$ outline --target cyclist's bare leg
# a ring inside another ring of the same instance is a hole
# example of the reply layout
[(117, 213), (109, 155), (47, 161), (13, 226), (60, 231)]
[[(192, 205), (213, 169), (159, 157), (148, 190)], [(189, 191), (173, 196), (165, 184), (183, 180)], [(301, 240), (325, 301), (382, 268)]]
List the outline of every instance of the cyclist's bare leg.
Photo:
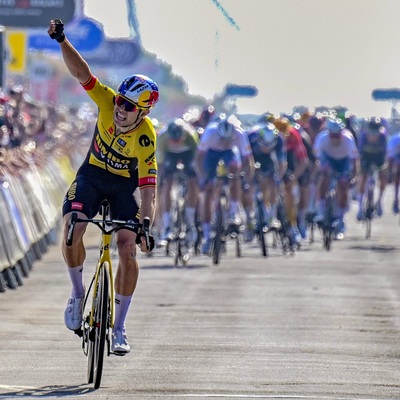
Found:
[(199, 189), (198, 180), (196, 176), (195, 176), (188, 179), (187, 185), (186, 208), (186, 215), (187, 223), (191, 226), (195, 226), (195, 214), (199, 201)]
[(347, 209), (348, 204), (349, 182), (347, 179), (339, 180), (337, 187), (337, 198), (338, 214), (339, 212), (338, 218), (342, 220)]
[(269, 209), (269, 214), (268, 218), (276, 219), (277, 204), (278, 198), (277, 186), (275, 180), (271, 177), (267, 177), (261, 182), (261, 186), (263, 194), (265, 200), (264, 202), (267, 209)]
[(197, 177), (192, 177), (188, 179), (188, 189), (186, 202), (186, 206), (196, 208), (198, 203), (199, 194), (199, 190), (198, 181)]
[(163, 220), (162, 227), (163, 231), (164, 231), (169, 227), (170, 217), (169, 217), (171, 206), (171, 196), (172, 182), (173, 180), (171, 176), (169, 178), (165, 177), (165, 179), (162, 186), (162, 193), (160, 197), (162, 200), (160, 203), (161, 212), (162, 216), (162, 222)]
[(295, 181), (296, 180), (288, 180), (285, 184), (285, 201), (286, 209), (288, 213), (289, 221), (291, 226), (297, 226), (297, 205), (295, 197), (293, 192)]
[[(240, 198), (241, 188), (241, 183), (239, 179), (231, 179), (230, 182), (230, 200), (235, 202), (239, 202)], [(229, 166), (229, 172), (236, 176), (238, 176), (240, 172), (240, 167), (239, 165), (235, 163), (231, 163)]]
[[(87, 223), (79, 223), (75, 225), (74, 232), (73, 241), (71, 246), (66, 246), (66, 241), (70, 219), (70, 212), (64, 216), (63, 221), (63, 229), (62, 252), (63, 256), (66, 264), (68, 268), (72, 268), (83, 265), (86, 255), (85, 248), (83, 242), (83, 237), (87, 227)], [(84, 214), (78, 212), (78, 218), (87, 218)]]
[(381, 201), (383, 197), (384, 192), (386, 188), (387, 182), (387, 168), (385, 168), (378, 172), (379, 184), (379, 201)]
[(209, 181), (205, 187), (203, 193), (203, 198), (201, 202), (201, 216), (203, 224), (203, 229), (204, 237), (206, 240), (210, 238), (211, 230), (211, 221), (212, 215), (214, 211), (214, 194), (217, 189), (212, 181)]
[(115, 278), (115, 288), (116, 292), (124, 296), (131, 296), (135, 290), (138, 279), (139, 272), (139, 268), (137, 260), (136, 245), (136, 233), (126, 230), (121, 230), (117, 232), (117, 244), (119, 259), (118, 267)]
[(321, 176), (319, 181), (318, 184), (318, 211), (322, 216), (325, 210), (326, 197), (326, 193), (329, 187), (330, 178), (328, 173), (324, 172)]

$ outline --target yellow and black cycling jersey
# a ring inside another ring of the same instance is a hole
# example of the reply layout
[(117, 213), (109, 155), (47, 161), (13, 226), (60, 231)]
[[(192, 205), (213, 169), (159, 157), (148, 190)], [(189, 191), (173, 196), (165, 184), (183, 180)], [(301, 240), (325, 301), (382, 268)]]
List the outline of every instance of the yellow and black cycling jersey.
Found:
[(135, 129), (126, 133), (116, 134), (116, 127), (114, 123), (114, 101), (116, 94), (114, 90), (100, 82), (93, 74), (90, 79), (82, 85), (88, 94), (98, 107), (98, 118), (95, 129), (90, 148), (84, 162), (102, 169), (116, 175), (128, 178), (138, 179), (138, 187), (147, 187), (156, 185), (157, 165), (155, 153), (156, 145), (156, 133), (150, 118), (145, 117), (140, 125)]

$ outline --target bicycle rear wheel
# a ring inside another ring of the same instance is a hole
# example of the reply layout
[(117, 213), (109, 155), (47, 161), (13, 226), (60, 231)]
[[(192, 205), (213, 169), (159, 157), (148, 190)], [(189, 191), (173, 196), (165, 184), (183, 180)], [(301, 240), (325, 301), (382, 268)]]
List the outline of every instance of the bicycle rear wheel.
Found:
[(88, 379), (88, 383), (94, 383), (94, 388), (97, 389), (100, 385), (102, 375), (107, 329), (109, 325), (109, 309), (110, 305), (109, 292), (109, 266), (108, 262), (104, 262), (100, 267), (98, 280), (97, 291), (95, 298), (93, 298), (93, 304), (92, 308), (93, 316), (93, 325), (90, 329), (89, 335), (88, 354), (88, 368), (87, 373)]

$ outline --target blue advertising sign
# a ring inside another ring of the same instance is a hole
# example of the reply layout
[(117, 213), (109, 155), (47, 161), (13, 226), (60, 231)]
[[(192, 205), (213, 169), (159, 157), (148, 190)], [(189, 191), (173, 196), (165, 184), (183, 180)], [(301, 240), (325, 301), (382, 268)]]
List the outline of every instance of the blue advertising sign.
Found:
[(225, 90), (225, 94), (229, 96), (240, 96), (253, 97), (257, 95), (259, 90), (255, 87), (250, 85), (245, 85), (227, 84)]
[(390, 88), (392, 89), (376, 89), (372, 91), (372, 98), (377, 101), (387, 101), (400, 100), (400, 89), (394, 88)]
[[(104, 33), (101, 24), (94, 19), (86, 18), (74, 20), (70, 23), (65, 25), (65, 30), (67, 33), (68, 39), (79, 52), (88, 52), (96, 50), (100, 46), (104, 39)], [(44, 50), (56, 52), (60, 51), (59, 45), (56, 41), (51, 39), (46, 31), (42, 33), (30, 34), (28, 40), (28, 48), (32, 50)]]

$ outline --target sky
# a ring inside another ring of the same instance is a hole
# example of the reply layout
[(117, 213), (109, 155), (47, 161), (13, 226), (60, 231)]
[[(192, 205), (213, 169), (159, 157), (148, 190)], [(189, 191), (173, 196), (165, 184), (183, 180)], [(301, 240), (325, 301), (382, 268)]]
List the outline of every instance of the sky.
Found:
[[(238, 98), (236, 103), (239, 113), (288, 112), (295, 106), (304, 105), (308, 107), (343, 105), (351, 112), (363, 118), (374, 115), (389, 117), (392, 106), (391, 102), (376, 102), (371, 98), (372, 89), (400, 87), (400, 57), (398, 53), (400, 32), (400, 1), (394, 0), (135, 0), (143, 47), (171, 65), (173, 72), (185, 78), (190, 93), (202, 95), (209, 99), (222, 90), (226, 84), (255, 85), (258, 89), (258, 96), (251, 98)], [(102, 23), (107, 37), (129, 37), (126, 0), (85, 0), (84, 13)]]

